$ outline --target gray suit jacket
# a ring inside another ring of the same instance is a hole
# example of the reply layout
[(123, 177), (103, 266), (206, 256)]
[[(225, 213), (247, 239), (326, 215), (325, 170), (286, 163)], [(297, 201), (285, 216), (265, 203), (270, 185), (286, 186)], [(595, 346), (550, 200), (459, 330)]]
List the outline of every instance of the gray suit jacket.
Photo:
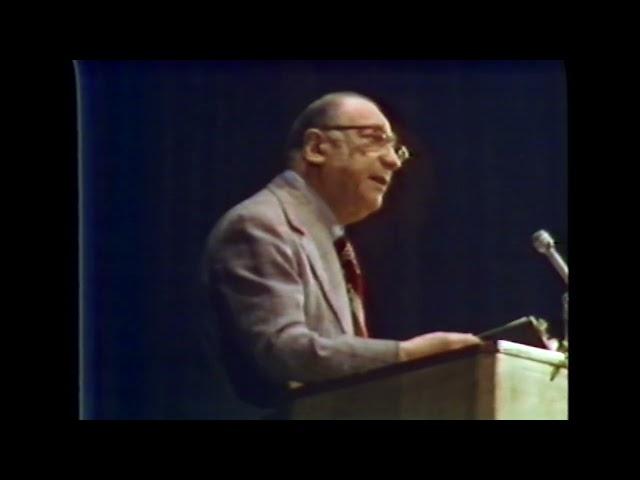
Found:
[(273, 386), (280, 392), (291, 382), (315, 382), (348, 375), (398, 362), (398, 341), (355, 337), (344, 279), (329, 228), (324, 224), (310, 199), (279, 175), (264, 189), (227, 212), (214, 228), (207, 242), (206, 259), (206, 275), (210, 293), (219, 315), (223, 334), (222, 345), (231, 379), (241, 397), (256, 404), (269, 403), (256, 397), (273, 397), (265, 392)]

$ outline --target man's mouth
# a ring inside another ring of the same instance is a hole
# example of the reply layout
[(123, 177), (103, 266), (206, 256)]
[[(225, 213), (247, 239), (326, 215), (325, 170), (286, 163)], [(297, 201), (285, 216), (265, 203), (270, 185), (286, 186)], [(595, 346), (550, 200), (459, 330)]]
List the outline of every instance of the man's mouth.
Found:
[(375, 182), (386, 188), (387, 187), (389, 183), (389, 179), (383, 176), (379, 175), (373, 175), (369, 177), (369, 178)]

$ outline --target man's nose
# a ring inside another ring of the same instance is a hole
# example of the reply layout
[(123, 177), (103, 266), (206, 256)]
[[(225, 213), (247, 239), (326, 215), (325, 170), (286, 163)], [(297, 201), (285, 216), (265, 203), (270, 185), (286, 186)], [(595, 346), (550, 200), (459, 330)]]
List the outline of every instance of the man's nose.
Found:
[(384, 167), (392, 171), (398, 170), (402, 166), (402, 162), (396, 152), (393, 148), (388, 148), (381, 156), (381, 161)]

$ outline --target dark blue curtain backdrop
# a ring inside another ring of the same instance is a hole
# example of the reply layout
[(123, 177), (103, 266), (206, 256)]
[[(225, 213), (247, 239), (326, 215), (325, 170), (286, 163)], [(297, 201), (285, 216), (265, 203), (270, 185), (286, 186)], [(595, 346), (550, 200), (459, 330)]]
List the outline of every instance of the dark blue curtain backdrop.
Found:
[(283, 169), (281, 150), (290, 123), (309, 102), (329, 91), (354, 90), (380, 100), (419, 155), (398, 175), (382, 210), (351, 229), (369, 285), (369, 317), (377, 336), (400, 339), (436, 329), (479, 332), (529, 314), (547, 319), (560, 334), (562, 281), (543, 257), (532, 249), (530, 236), (543, 227), (558, 240), (558, 250), (567, 258), (567, 97), (564, 64), (557, 61), (432, 62), (414, 61), (224, 61), (200, 62), (76, 61), (79, 114), (80, 154), (81, 411), (83, 417), (128, 419), (253, 418), (262, 413), (236, 401), (216, 360), (215, 325), (200, 278), (200, 262), (205, 239), (211, 227), (227, 209), (255, 192)]

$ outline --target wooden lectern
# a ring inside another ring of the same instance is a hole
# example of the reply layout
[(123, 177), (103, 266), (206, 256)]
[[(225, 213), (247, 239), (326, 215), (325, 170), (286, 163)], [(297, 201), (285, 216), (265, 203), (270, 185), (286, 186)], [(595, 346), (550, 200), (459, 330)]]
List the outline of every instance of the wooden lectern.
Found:
[(335, 381), (301, 387), (295, 390), (288, 407), (287, 418), (292, 419), (542, 419), (568, 419), (568, 375), (565, 358), (562, 353), (501, 340), (396, 365)]

